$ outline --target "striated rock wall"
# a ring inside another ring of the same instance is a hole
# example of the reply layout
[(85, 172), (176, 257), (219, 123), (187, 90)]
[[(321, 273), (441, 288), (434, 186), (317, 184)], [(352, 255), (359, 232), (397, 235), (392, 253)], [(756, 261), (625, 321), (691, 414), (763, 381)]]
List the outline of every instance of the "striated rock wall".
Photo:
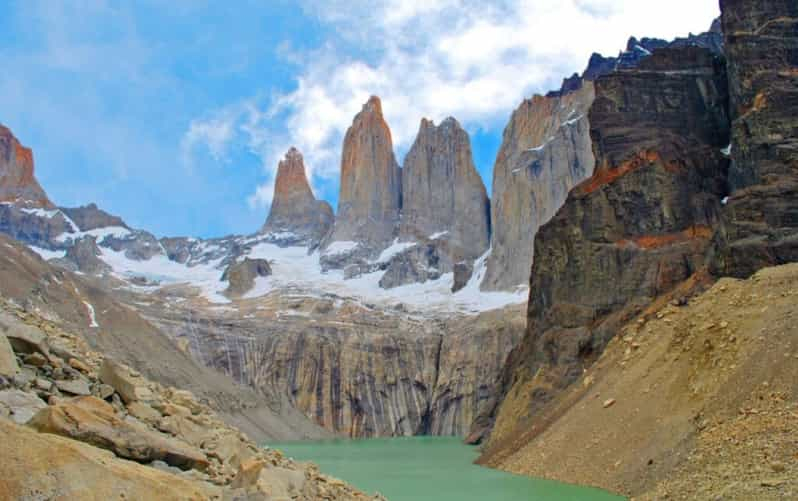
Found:
[(596, 80), (596, 96), (589, 118), (597, 166), (594, 175), (574, 189), (557, 215), (541, 229), (535, 240), (536, 256), (531, 275), (526, 337), (510, 356), (504, 375), (505, 391), (490, 443), (496, 447), (522, 423), (528, 423), (546, 403), (581, 374), (597, 357), (621, 325), (657, 297), (667, 293), (705, 266), (710, 240), (720, 216), (721, 198), (725, 195), (728, 161), (720, 151), (729, 139), (727, 78), (723, 61), (708, 50), (692, 46), (657, 50), (636, 69), (617, 71)]
[(550, 219), (562, 204), (571, 188), (592, 174), (594, 161), (589, 134), (588, 110), (593, 101), (594, 91), (592, 82), (587, 81), (577, 90), (569, 93), (535, 97), (524, 101), (514, 113), (504, 132), (503, 141), (495, 162), (493, 175), (491, 216), (492, 228), (492, 252), (489, 258), (486, 276), (481, 286), (485, 290), (507, 290), (526, 283), (533, 258), (533, 241), (539, 227)]
[(372, 96), (355, 118), (345, 137), (342, 153), (340, 191), (337, 216), (331, 233), (325, 240), (323, 248), (335, 242), (359, 242), (366, 255), (374, 254), (388, 246), (395, 236), (401, 205), (401, 172), (394, 155), (391, 134), (383, 115), (381, 102), (378, 97)]
[(523, 317), (520, 306), (451, 320), (415, 319), (397, 312), (383, 312), (335, 298), (271, 296), (234, 316), (218, 317), (187, 310), (148, 310), (145, 314), (180, 344), (185, 344), (195, 359), (255, 388), (274, 388), (288, 396), (290, 401), (307, 416), (326, 429), (352, 437), (401, 436), (420, 434), (465, 435), (475, 417), (490, 403), (498, 388), (499, 374), (507, 355), (523, 334)]
[(34, 175), (34, 163), (32, 151), (21, 144), (8, 128), (0, 125), (0, 202), (7, 202), (19, 204), (29, 207), (37, 207), (50, 209), (54, 207), (44, 191), (39, 184)]
[(765, 266), (798, 260), (798, 120), (795, 115), (798, 108), (798, 4), (788, 0), (759, 0), (753, 1), (725, 0), (721, 2), (731, 97), (732, 135), (730, 150), (732, 164), (729, 179), (733, 191), (723, 212), (723, 223), (716, 237), (717, 253), (713, 268), (715, 274), (746, 277)]
[(261, 231), (263, 233), (289, 233), (294, 235), (293, 243), (307, 242), (311, 244), (319, 242), (327, 233), (333, 224), (334, 216), (332, 209), (327, 202), (317, 200), (314, 195), (307, 180), (302, 154), (296, 149), (292, 147), (286, 154), (284, 159), (279, 163), (276, 179), (274, 196), (268, 218)]
[(423, 119), (416, 139), (404, 161), (402, 182), (402, 219), (399, 231), (400, 240), (426, 240), (435, 235), (447, 240), (452, 261), (472, 260), (484, 254), (489, 245), (490, 227), (490, 204), (484, 184), (473, 162), (469, 137), (456, 120), (450, 117), (437, 126), (431, 121)]

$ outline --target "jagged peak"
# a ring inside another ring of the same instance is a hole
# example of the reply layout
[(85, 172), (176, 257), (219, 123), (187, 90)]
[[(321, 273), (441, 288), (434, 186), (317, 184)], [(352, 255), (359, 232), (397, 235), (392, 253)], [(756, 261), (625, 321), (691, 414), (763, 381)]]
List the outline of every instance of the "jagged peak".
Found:
[(363, 112), (372, 113), (382, 116), (382, 107), (381, 100), (377, 95), (372, 95), (369, 99), (363, 106), (362, 110)]

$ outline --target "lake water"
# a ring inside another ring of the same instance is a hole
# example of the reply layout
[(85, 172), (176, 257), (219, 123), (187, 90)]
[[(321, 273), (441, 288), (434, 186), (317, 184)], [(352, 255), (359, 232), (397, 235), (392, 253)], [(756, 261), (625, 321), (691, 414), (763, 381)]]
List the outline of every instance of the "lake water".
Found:
[(322, 471), (351, 483), (367, 493), (379, 492), (392, 501), (617, 501), (623, 498), (598, 490), (519, 476), (477, 466), (472, 463), (478, 455), (477, 448), (465, 445), (457, 438), (424, 437), (356, 440), (335, 440), (269, 444), (297, 460), (314, 462), (319, 465)]

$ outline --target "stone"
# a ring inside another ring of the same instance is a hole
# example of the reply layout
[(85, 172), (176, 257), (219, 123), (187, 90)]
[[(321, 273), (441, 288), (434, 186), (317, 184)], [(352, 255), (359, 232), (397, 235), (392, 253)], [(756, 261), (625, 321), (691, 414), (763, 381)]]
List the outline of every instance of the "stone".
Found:
[(616, 400), (614, 399), (608, 399), (603, 402), (603, 408), (605, 408), (605, 409), (613, 406), (614, 404), (615, 406)]
[(206, 483), (195, 482), (143, 465), (115, 458), (111, 452), (83, 443), (51, 434), (39, 433), (29, 428), (0, 419), (0, 458), (0, 491), (5, 499), (84, 499), (105, 500), (120, 499), (122, 493), (125, 499), (177, 501), (208, 499), (222, 499), (221, 489)]
[(21, 354), (27, 354), (38, 353), (49, 358), (49, 348), (46, 335), (40, 329), (26, 324), (14, 316), (4, 311), (0, 311), (0, 333), (4, 334), (10, 343), (14, 351)]
[(255, 282), (258, 277), (266, 277), (272, 274), (272, 271), (268, 261), (261, 259), (255, 259), (245, 258), (243, 261), (230, 264), (225, 271), (221, 279), (223, 281), (228, 281), (229, 285), (225, 292), (230, 297), (240, 297), (244, 295), (248, 292), (255, 286)]
[(399, 241), (424, 241), (436, 235), (447, 240), (451, 261), (473, 260), (481, 256), (488, 249), (490, 232), (490, 205), (484, 184), (473, 162), (469, 135), (454, 118), (449, 117), (438, 126), (426, 119), (422, 119), (417, 136), (405, 158), (402, 173), (402, 216), (399, 232)]
[(76, 358), (68, 358), (68, 365), (74, 369), (79, 371), (84, 374), (91, 374), (92, 370), (86, 363)]
[(345, 136), (342, 153), (340, 190), (336, 220), (330, 233), (322, 243), (322, 248), (327, 250), (333, 243), (346, 242), (360, 243), (358, 255), (374, 257), (394, 240), (399, 218), (402, 196), (401, 172), (394, 155), (391, 133), (383, 115), (381, 100), (373, 95), (355, 117)]
[(234, 488), (255, 489), (275, 499), (293, 499), (302, 494), (306, 481), (305, 474), (301, 471), (278, 467), (271, 467), (261, 460), (248, 460), (242, 464), (231, 485)]
[(74, 380), (59, 380), (55, 382), (56, 386), (60, 391), (69, 395), (83, 396), (87, 396), (91, 395), (91, 391), (89, 387), (88, 382), (82, 379), (76, 379)]
[(154, 426), (161, 420), (162, 416), (158, 411), (146, 404), (139, 402), (133, 402), (127, 406), (127, 411), (133, 416), (141, 421)]
[(34, 381), (34, 385), (36, 389), (44, 391), (49, 391), (52, 389), (53, 385), (54, 384), (50, 381), (42, 378), (36, 378)]
[(52, 433), (110, 450), (120, 457), (141, 462), (163, 461), (170, 465), (184, 469), (195, 469), (204, 470), (208, 465), (208, 460), (201, 451), (177, 440), (165, 437), (144, 427), (120, 419), (109, 404), (94, 397), (89, 396), (75, 398), (40, 410), (27, 424), (42, 433)]
[(102, 363), (99, 375), (101, 382), (114, 388), (126, 404), (139, 401), (146, 402), (152, 401), (153, 397), (151, 390), (147, 387), (147, 383), (142, 377), (136, 377), (132, 375), (131, 369), (109, 358), (105, 358)]
[(47, 407), (46, 403), (34, 394), (13, 389), (9, 390), (0, 391), (0, 407), (5, 407), (13, 421), (19, 424), (25, 424), (39, 411)]
[(38, 353), (33, 353), (25, 355), (23, 361), (28, 365), (39, 368), (43, 367), (47, 364), (48, 360), (44, 356), (37, 352)]
[(452, 293), (456, 293), (465, 287), (470, 280), (473, 274), (474, 268), (472, 263), (465, 261), (455, 263), (453, 271), (454, 276), (452, 289)]
[(304, 243), (312, 246), (318, 243), (329, 231), (333, 224), (335, 217), (331, 206), (325, 201), (317, 200), (312, 191), (307, 178), (302, 154), (293, 146), (279, 163), (276, 176), (274, 194), (269, 215), (261, 231), (264, 234), (271, 234), (280, 242), (290, 243), (294, 245)]
[(8, 128), (0, 125), (0, 202), (7, 202), (24, 205), (30, 207), (36, 207), (50, 209), (54, 207), (36, 179), (34, 173), (34, 163), (32, 151), (21, 144)]
[(12, 347), (5, 335), (0, 332), (0, 376), (8, 378), (13, 378), (19, 370), (19, 367)]

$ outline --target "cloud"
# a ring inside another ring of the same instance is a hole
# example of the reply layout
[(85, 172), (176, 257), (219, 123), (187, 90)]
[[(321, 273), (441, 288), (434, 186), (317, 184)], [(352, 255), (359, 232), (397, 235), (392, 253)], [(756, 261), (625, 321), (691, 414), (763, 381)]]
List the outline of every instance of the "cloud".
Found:
[(211, 118), (206, 120), (194, 120), (190, 123), (189, 128), (182, 140), (181, 147), (184, 162), (190, 164), (193, 151), (197, 146), (201, 145), (205, 146), (216, 161), (227, 161), (226, 153), (234, 136), (234, 126), (235, 116)]
[[(676, 0), (656, 3), (633, 0), (507, 0), (488, 3), (469, 0), (388, 0), (377, 4), (364, 0), (306, 0), (303, 4), (306, 14), (315, 16), (334, 34), (320, 47), (305, 53), (290, 52), (291, 62), (300, 66), (294, 90), (274, 97), (262, 107), (241, 111), (237, 119), (243, 122), (249, 148), (261, 156), (266, 180), (249, 199), (253, 207), (270, 203), (273, 177), (279, 158), (289, 145), (295, 145), (304, 153), (312, 184), (318, 190), (329, 191), (330, 185), (337, 185), (342, 138), (352, 119), (371, 94), (381, 95), (384, 111), (392, 131), (395, 148), (401, 154), (406, 152), (413, 140), (422, 116), (439, 121), (452, 114), (468, 127), (500, 130), (523, 98), (558, 86), (562, 78), (583, 69), (592, 51), (615, 55), (631, 35), (671, 38), (705, 30), (718, 13), (717, 0)], [(212, 127), (212, 123), (196, 123), (192, 127)], [(204, 138), (213, 152), (213, 138)]]

